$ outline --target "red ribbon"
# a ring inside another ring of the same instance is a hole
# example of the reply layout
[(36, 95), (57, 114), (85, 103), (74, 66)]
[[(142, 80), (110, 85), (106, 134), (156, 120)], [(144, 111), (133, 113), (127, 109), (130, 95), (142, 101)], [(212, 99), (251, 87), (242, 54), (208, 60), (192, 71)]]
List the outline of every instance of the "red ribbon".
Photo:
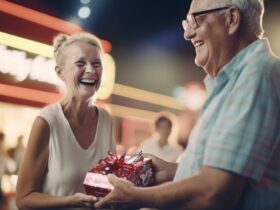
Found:
[[(139, 167), (137, 167), (137, 163), (143, 161), (143, 157), (142, 157), (135, 163), (129, 164), (125, 163), (125, 157), (123, 156), (119, 156), (110, 152), (108, 152), (108, 154), (106, 158), (102, 159), (99, 161), (99, 165), (92, 169), (91, 172), (100, 173), (105, 174), (112, 173), (119, 177), (128, 179), (131, 181), (138, 182), (136, 181), (140, 178), (138, 177), (134, 177), (132, 176), (138, 174)], [(135, 183), (136, 185), (139, 183)]]

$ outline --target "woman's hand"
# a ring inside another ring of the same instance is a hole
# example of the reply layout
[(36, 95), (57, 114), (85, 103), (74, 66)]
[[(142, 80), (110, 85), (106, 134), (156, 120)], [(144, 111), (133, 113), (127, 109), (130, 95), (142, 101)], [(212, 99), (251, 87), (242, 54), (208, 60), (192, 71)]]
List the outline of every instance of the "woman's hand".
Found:
[(153, 166), (155, 174), (155, 184), (157, 184), (157, 185), (165, 182), (173, 180), (173, 178), (175, 175), (177, 167), (177, 163), (169, 162), (166, 161), (161, 159), (154, 155), (150, 154), (145, 154), (142, 156), (153, 159), (152, 160)]
[(95, 196), (83, 194), (84, 193), (75, 193), (72, 197), (72, 199), (71, 197), (73, 203), (75, 207), (87, 207), (93, 209), (94, 209), (94, 204), (97, 202), (97, 198)]

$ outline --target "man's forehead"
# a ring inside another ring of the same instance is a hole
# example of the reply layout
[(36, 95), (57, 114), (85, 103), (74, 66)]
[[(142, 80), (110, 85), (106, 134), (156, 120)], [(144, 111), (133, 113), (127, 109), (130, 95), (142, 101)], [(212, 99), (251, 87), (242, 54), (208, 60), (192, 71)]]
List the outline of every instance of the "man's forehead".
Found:
[(223, 0), (192, 0), (192, 1), (189, 12), (192, 13), (192, 12), (196, 12), (209, 9), (217, 7), (217, 5), (221, 5), (227, 1)]

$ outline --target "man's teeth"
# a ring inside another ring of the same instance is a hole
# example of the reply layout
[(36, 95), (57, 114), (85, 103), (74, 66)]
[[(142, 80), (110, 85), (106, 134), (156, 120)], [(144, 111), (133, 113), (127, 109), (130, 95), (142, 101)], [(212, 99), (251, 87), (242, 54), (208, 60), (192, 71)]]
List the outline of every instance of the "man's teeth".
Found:
[(92, 85), (96, 83), (96, 80), (92, 79), (82, 79), (81, 78), (80, 83), (85, 84), (87, 84)]
[(201, 40), (200, 42), (197, 42), (193, 45), (196, 47), (198, 47), (204, 44), (203, 43)]

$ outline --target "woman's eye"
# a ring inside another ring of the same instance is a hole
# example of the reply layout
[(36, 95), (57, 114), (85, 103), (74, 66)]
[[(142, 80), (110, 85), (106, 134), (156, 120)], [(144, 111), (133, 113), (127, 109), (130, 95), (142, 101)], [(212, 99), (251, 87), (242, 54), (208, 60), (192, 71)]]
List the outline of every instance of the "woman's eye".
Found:
[(99, 68), (102, 67), (102, 64), (99, 62), (95, 62), (91, 65), (95, 68)]

